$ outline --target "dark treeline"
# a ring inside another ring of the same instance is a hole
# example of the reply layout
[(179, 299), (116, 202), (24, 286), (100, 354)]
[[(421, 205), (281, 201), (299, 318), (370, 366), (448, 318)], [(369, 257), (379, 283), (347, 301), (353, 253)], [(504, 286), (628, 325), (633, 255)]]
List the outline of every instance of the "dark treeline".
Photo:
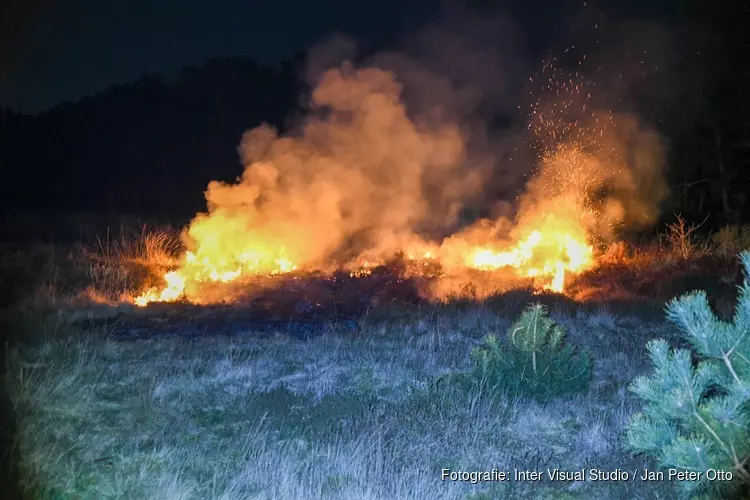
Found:
[(674, 124), (673, 129), (680, 132), (670, 135), (670, 182), (672, 189), (671, 210), (682, 212), (696, 220), (711, 215), (712, 223), (730, 223), (738, 221), (750, 221), (750, 204), (747, 197), (750, 190), (750, 97), (748, 86), (750, 79), (750, 3), (745, 0), (686, 0), (687, 11), (695, 36), (705, 36), (704, 60), (711, 61), (705, 70), (711, 73), (702, 92), (700, 112), (687, 124)]
[[(146, 76), (134, 83), (116, 86), (74, 103), (64, 103), (34, 117), (0, 108), (0, 209), (31, 211), (131, 213), (182, 218), (206, 208), (202, 193), (210, 179), (233, 180), (240, 172), (236, 149), (243, 132), (266, 121), (284, 130), (285, 120), (298, 109), (304, 90), (300, 78), (302, 56), (277, 67), (264, 67), (245, 57), (214, 59), (199, 67), (186, 68), (170, 83), (157, 76)], [(711, 225), (750, 220), (750, 207), (746, 200), (750, 187), (750, 99), (747, 87), (750, 77), (747, 53), (750, 49), (748, 5), (745, 0), (690, 0), (688, 12), (695, 30), (705, 36), (709, 78), (702, 91), (700, 109), (685, 124), (667, 114), (659, 127), (669, 142), (669, 180), (673, 192), (665, 207), (666, 213), (679, 212), (693, 220), (701, 220), (710, 214)]]
[(175, 81), (168, 83), (158, 76), (144, 76), (134, 83), (116, 86), (73, 103), (62, 104), (36, 116), (19, 114), (0, 108), (0, 163), (2, 167), (1, 204), (4, 209), (50, 211), (129, 213), (171, 216), (194, 212), (206, 206), (202, 194), (210, 179), (232, 180), (240, 173), (236, 148), (244, 131), (265, 121), (280, 128), (285, 118), (298, 102), (300, 91), (294, 65), (285, 64), (278, 68), (260, 66), (251, 59), (236, 57), (212, 60), (200, 67), (186, 67)]

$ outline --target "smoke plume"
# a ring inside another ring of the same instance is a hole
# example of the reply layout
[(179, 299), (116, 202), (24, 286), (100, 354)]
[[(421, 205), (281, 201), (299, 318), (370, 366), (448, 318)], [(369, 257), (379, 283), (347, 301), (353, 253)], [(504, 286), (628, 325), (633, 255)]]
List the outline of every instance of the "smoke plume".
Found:
[[(421, 123), (410, 120), (401, 99), (402, 87), (392, 73), (375, 68), (354, 69), (349, 63), (325, 73), (312, 93), (312, 114), (295, 134), (282, 137), (269, 127), (263, 126), (245, 133), (239, 149), (245, 172), (234, 184), (211, 182), (206, 193), (209, 214), (199, 216), (190, 227), (189, 236), (203, 244), (202, 228), (211, 227), (211, 244), (242, 250), (261, 240), (267, 248), (285, 248), (288, 258), (303, 265), (319, 265), (342, 251), (394, 252), (413, 244), (417, 228), (448, 225), (455, 219), (463, 198), (481, 189), (482, 177), (461, 168), (466, 153), (464, 137), (456, 123)], [(226, 230), (217, 234), (213, 218), (223, 220)]]
[(566, 231), (568, 238), (611, 241), (620, 228), (653, 224), (667, 190), (664, 180), (665, 146), (658, 133), (629, 109), (617, 109), (627, 91), (622, 79), (595, 81), (602, 67), (588, 75), (584, 66), (564, 71), (548, 60), (534, 76), (516, 28), (505, 17), (481, 18), (462, 11), (430, 25), (395, 50), (359, 58), (353, 41), (341, 37), (312, 51), (306, 77), (312, 84), (307, 117), (285, 136), (265, 125), (244, 133), (239, 150), (244, 173), (233, 183), (211, 182), (206, 192), (208, 211), (197, 216), (186, 231), (186, 243), (195, 255), (222, 255), (221, 259), (247, 261), (249, 252), (259, 268), (287, 260), (300, 267), (316, 268), (373, 259), (406, 249), (459, 262), (473, 244), (496, 248), (519, 243), (535, 231), (547, 234)]

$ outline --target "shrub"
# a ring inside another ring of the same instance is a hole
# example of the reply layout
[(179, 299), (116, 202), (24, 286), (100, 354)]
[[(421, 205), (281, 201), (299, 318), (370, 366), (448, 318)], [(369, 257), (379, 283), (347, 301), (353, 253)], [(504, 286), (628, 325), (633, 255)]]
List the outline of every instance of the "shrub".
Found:
[(549, 316), (545, 307), (537, 303), (529, 306), (511, 327), (508, 333), (508, 343), (503, 343), (494, 334), (486, 337), (484, 346), (475, 348), (470, 355), (474, 363), (473, 378), (483, 384), (489, 384), (490, 388), (506, 389), (513, 394), (524, 393), (540, 399), (544, 399), (560, 394), (585, 388), (590, 380), (591, 368), (591, 360), (586, 352), (578, 351), (564, 341), (565, 333), (562, 327), (556, 324)]
[(750, 225), (739, 226), (735, 225), (726, 225), (721, 228), (711, 236), (712, 241), (714, 245), (714, 249), (717, 254), (723, 257), (735, 255), (739, 252), (750, 248)]
[(598, 257), (597, 262), (600, 264), (619, 264), (631, 260), (633, 256), (633, 252), (627, 243), (620, 241), (621, 242), (616, 242), (608, 246), (604, 252)]
[[(750, 252), (742, 252), (741, 257), (745, 273), (744, 283), (739, 289), (739, 297), (732, 322), (723, 322), (711, 311), (705, 291), (694, 291), (670, 302), (666, 310), (668, 318), (677, 325), (686, 339), (697, 353), (697, 362), (693, 361), (690, 349), (670, 350), (664, 339), (654, 340), (647, 345), (654, 371), (650, 377), (638, 377), (629, 388), (645, 402), (645, 408), (634, 416), (627, 429), (626, 445), (631, 451), (655, 457), (661, 467), (701, 472), (700, 481), (680, 481), (680, 487), (687, 496), (704, 491), (721, 494), (750, 485)], [(728, 471), (734, 476), (732, 482), (710, 481), (705, 472), (710, 469)]]
[(689, 259), (697, 253), (701, 253), (705, 248), (701, 249), (696, 241), (696, 233), (705, 222), (705, 220), (699, 224), (690, 224), (682, 216), (678, 214), (675, 221), (667, 225), (667, 231), (666, 236), (670, 249), (684, 260)]

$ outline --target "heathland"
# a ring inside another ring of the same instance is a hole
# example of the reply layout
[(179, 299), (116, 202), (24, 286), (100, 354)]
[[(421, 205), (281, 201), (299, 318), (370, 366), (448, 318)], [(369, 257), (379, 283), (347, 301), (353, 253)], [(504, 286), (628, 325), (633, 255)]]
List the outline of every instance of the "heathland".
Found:
[[(663, 338), (676, 348), (686, 344), (664, 314), (665, 302), (692, 289), (705, 289), (719, 318), (730, 319), (741, 277), (737, 254), (750, 243), (748, 228), (728, 227), (709, 235), (679, 220), (649, 241), (617, 243), (596, 253), (594, 266), (568, 278), (562, 293), (546, 290), (531, 280), (487, 291), (493, 271), (476, 271), (483, 293), (469, 281), (452, 293), (438, 297), (426, 295), (424, 284), (441, 278), (440, 268), (418, 276), (403, 254), (365, 273), (292, 273), (295, 277), (257, 276), (232, 289), (232, 301), (198, 305), (184, 299), (138, 307), (131, 299), (159, 282), (184, 252), (178, 230), (164, 224), (91, 220), (71, 222), (67, 240), (3, 243), (3, 321), (7, 353), (5, 385), (9, 402), (6, 413), (20, 493), (33, 498), (426, 498), (672, 498), (678, 493), (677, 482), (632, 479), (660, 466), (650, 458), (629, 453), (624, 446), (626, 425), (642, 403), (627, 389), (635, 378), (652, 370), (645, 347), (650, 339)], [(592, 364), (589, 383), (576, 389), (527, 394), (512, 384), (481, 380), (461, 384), (462, 376), (476, 373), (477, 353), (493, 334), (507, 345), (511, 326), (532, 303), (541, 303), (575, 350), (588, 353)], [(541, 471), (540, 481), (450, 481), (443, 471)], [(592, 481), (590, 469), (621, 476), (624, 470), (632, 480)], [(571, 480), (555, 481), (546, 475), (556, 469), (571, 473)], [(581, 480), (572, 473), (583, 469), (589, 474)]]

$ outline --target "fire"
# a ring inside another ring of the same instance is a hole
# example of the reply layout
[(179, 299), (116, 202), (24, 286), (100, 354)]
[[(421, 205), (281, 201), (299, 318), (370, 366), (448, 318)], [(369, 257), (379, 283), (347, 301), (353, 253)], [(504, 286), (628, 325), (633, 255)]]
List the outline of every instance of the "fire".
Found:
[(520, 274), (529, 277), (552, 277), (552, 281), (546, 288), (560, 293), (564, 290), (565, 276), (566, 271), (577, 273), (591, 266), (593, 262), (593, 248), (584, 241), (579, 240), (567, 233), (554, 233), (546, 235), (535, 229), (529, 236), (510, 251), (495, 252), (487, 248), (477, 248), (467, 258), (468, 267), (484, 270), (495, 270), (506, 267), (516, 268)]
[(634, 120), (619, 120), (620, 131), (614, 130), (615, 114), (595, 109), (583, 81), (554, 72), (542, 83), (543, 98), (532, 106), (528, 129), (538, 149), (536, 163), (523, 166), (534, 170), (511, 210), (497, 210), (506, 215), (479, 221), (442, 240), (424, 240), (422, 234), (445, 234), (445, 228), (455, 228), (463, 209), (473, 200), (484, 199), (483, 190), (493, 172), (486, 168), (485, 151), (473, 158), (465, 128), (439, 113), (416, 120), (409, 116), (401, 99), (402, 86), (391, 72), (347, 65), (325, 72), (311, 95), (311, 115), (284, 137), (267, 125), (246, 132), (238, 149), (244, 170), (235, 183), (211, 181), (206, 192), (207, 211), (197, 215), (183, 233), (186, 249), (178, 268), (165, 274), (163, 287), (150, 289), (135, 299), (136, 305), (179, 300), (201, 303), (216, 300), (205, 293), (209, 286), (238, 283), (257, 277), (303, 271), (344, 270), (354, 277), (365, 276), (397, 252), (413, 263), (417, 273), (439, 267), (446, 277), (469, 280), (480, 271), (483, 278), (502, 280), (508, 270), (546, 289), (564, 293), (570, 277), (595, 266), (592, 241), (612, 240), (615, 226), (631, 219), (650, 220), (655, 205), (648, 200), (649, 183), (658, 184), (660, 142)]
[(135, 304), (142, 307), (152, 302), (171, 302), (177, 300), (183, 295), (185, 287), (185, 277), (176, 271), (172, 271), (165, 274), (164, 279), (167, 285), (161, 290), (155, 289), (151, 289), (134, 299)]
[[(479, 245), (469, 246), (462, 265), (464, 271), (469, 269), (490, 272), (506, 268), (514, 269), (519, 276), (531, 278), (549, 278), (549, 283), (543, 288), (560, 293), (564, 292), (566, 273), (579, 273), (593, 265), (593, 247), (569, 232), (549, 230), (532, 230), (529, 235), (509, 250), (501, 250)], [(200, 285), (207, 283), (228, 283), (252, 276), (282, 274), (298, 270), (297, 266), (288, 258), (278, 257), (270, 261), (263, 259), (268, 255), (285, 253), (281, 247), (278, 252), (269, 252), (265, 246), (254, 249), (245, 249), (233, 258), (221, 253), (210, 254), (203, 247), (198, 253), (186, 252), (180, 269), (164, 274), (165, 285), (162, 289), (152, 288), (136, 298), (134, 303), (141, 307), (153, 302), (172, 302), (200, 292)], [(404, 252), (408, 260), (424, 262), (447, 260), (454, 246), (442, 246), (433, 252)], [(375, 265), (368, 261), (360, 261), (349, 274), (353, 277), (368, 276)], [(453, 272), (462, 272), (453, 268)]]
[[(434, 262), (453, 277), (468, 277), (468, 271), (495, 272), (506, 269), (512, 269), (518, 276), (546, 282), (544, 289), (564, 293), (567, 275), (580, 273), (594, 265), (593, 248), (589, 243), (592, 230), (603, 219), (598, 212), (587, 205), (587, 194), (597, 182), (589, 170), (594, 163), (578, 144), (558, 147), (546, 153), (540, 161), (544, 169), (528, 184), (528, 191), (520, 199), (520, 211), (511, 234), (502, 239), (493, 236), (492, 221), (480, 221), (466, 230), (441, 242), (426, 242), (413, 235), (396, 241), (396, 250), (401, 252), (406, 260), (419, 264)], [(334, 263), (303, 257), (311, 254), (306, 247), (312, 240), (285, 229), (283, 224), (270, 223), (222, 212), (198, 215), (184, 234), (192, 249), (184, 254), (179, 268), (164, 275), (165, 287), (150, 289), (134, 300), (137, 305), (144, 306), (152, 302), (166, 302), (184, 299), (194, 302), (212, 301), (204, 296), (202, 289), (207, 284), (227, 284), (258, 276), (278, 275), (300, 270), (330, 270)], [(337, 266), (348, 270), (351, 277), (365, 277), (376, 267), (384, 263), (395, 252), (370, 247), (354, 259)]]
[(165, 285), (162, 289), (152, 288), (134, 299), (134, 303), (139, 306), (145, 306), (153, 302), (172, 302), (199, 293), (201, 284), (210, 283), (229, 283), (248, 276), (283, 274), (295, 271), (298, 267), (286, 256), (283, 246), (276, 252), (269, 252), (268, 247), (246, 248), (239, 252), (229, 252), (210, 246), (201, 246), (197, 253), (189, 251), (185, 253), (180, 268), (174, 271), (167, 272), (164, 276)]

